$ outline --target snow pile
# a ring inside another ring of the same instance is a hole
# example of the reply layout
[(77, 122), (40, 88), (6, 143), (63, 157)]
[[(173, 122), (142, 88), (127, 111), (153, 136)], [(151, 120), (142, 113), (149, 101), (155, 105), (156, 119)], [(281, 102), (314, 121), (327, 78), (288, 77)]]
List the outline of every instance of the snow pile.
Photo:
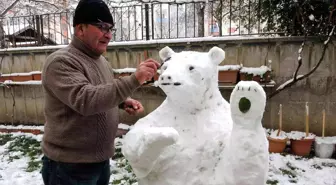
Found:
[(4, 77), (15, 76), (28, 76), (32, 75), (32, 74), (28, 72), (26, 73), (12, 73), (6, 74), (2, 74), (0, 75)]
[[(313, 158), (309, 159), (296, 156), (275, 154), (271, 153), (270, 156), (268, 177), (267, 184), (272, 185), (336, 185), (336, 159), (329, 159)], [(8, 150), (11, 140), (6, 143), (6, 138), (4, 133), (0, 133), (0, 185), (43, 185), (42, 177), (40, 173), (40, 169), (37, 169), (31, 172), (26, 171), (30, 161), (29, 157), (13, 157), (18, 156), (23, 152), (10, 151)], [(110, 184), (127, 185), (138, 185), (137, 180), (128, 161), (123, 156), (121, 152), (122, 140), (124, 139), (116, 138), (115, 142), (116, 148), (116, 154), (110, 162), (111, 175), (110, 180)], [(35, 135), (27, 133), (13, 133), (13, 136), (23, 136), (26, 138), (33, 138), (40, 142), (42, 135), (35, 136)], [(8, 161), (10, 155), (12, 160)], [(35, 156), (39, 159), (40, 155)]]
[(119, 129), (128, 130), (130, 130), (133, 126), (128, 125), (123, 123), (119, 123), (118, 126)]
[(110, 180), (110, 184), (127, 185), (136, 185), (137, 183), (136, 177), (131, 168), (128, 162), (124, 157), (121, 152), (122, 143), (122, 139), (120, 138), (116, 138), (115, 141), (115, 153), (113, 157), (113, 160), (110, 160), (110, 167), (111, 173)]
[(274, 139), (281, 139), (282, 140), (287, 138), (287, 133), (283, 131), (280, 132), (278, 137), (278, 135), (277, 135), (279, 131), (280, 130), (273, 130), (275, 131), (271, 131), (269, 135), (269, 137), (273, 138)]
[(307, 137), (305, 132), (296, 131), (292, 131), (289, 133), (287, 133), (288, 138), (294, 140), (309, 139), (313, 139), (317, 136), (316, 135), (312, 133), (308, 133), (308, 135)]
[(30, 71), (32, 72), (17, 73), (9, 73), (1, 74), (0, 72), (0, 76), (2, 77), (6, 77), (21, 76), (29, 76), (38, 74), (42, 74), (42, 72), (40, 71)]
[(28, 73), (32, 74), (30, 75), (38, 74), (42, 74), (42, 72), (40, 71), (32, 71)]
[(263, 65), (264, 66), (258, 67), (242, 67), (240, 71), (242, 73), (253, 74), (253, 76), (257, 76), (257, 75), (261, 76), (267, 72), (267, 71), (271, 71), (272, 70), (268, 67)]
[(19, 125), (15, 126), (9, 125), (0, 125), (0, 129), (30, 129), (44, 131), (44, 126), (31, 126)]
[(315, 137), (315, 142), (319, 144), (336, 144), (336, 136), (332, 136), (334, 137)]
[(289, 155), (283, 156), (279, 154), (270, 154), (270, 164), (269, 175), (268, 179), (267, 184), (282, 185), (336, 185), (336, 160), (328, 159), (313, 158), (309, 159), (296, 156)]
[(42, 81), (38, 80), (21, 81), (17, 81), (7, 80), (2, 83), (5, 85), (41, 85), (42, 83)]
[[(236, 36), (220, 37), (216, 37), (208, 36), (206, 37), (190, 38), (158, 39), (147, 40), (125, 41), (114, 41), (109, 43), (108, 45), (109, 47), (118, 46), (123, 46), (128, 47), (126, 46), (145, 45), (155, 44), (160, 45), (165, 44), (182, 43), (186, 43), (188, 44), (201, 42), (212, 41), (210, 42), (217, 41), (224, 41), (245, 40), (258, 40), (261, 38), (274, 38), (271, 36), (257, 36), (259, 37), (251, 36)], [(68, 45), (51, 45), (53, 46), (23, 47), (19, 47), (3, 49), (0, 49), (0, 53), (10, 51), (31, 51), (50, 50), (54, 50), (61, 49), (67, 46)]]
[(243, 65), (224, 65), (222, 66), (218, 66), (218, 71), (225, 71), (236, 70), (240, 70), (242, 66)]
[[(35, 126), (21, 125), (0, 125), (0, 129), (13, 129), (17, 130), (26, 129), (39, 130), (43, 132), (44, 131), (44, 127), (43, 125), (39, 126)], [(119, 130), (120, 129), (130, 130), (133, 126), (129, 126), (129, 125), (123, 123), (119, 123), (118, 126)], [(16, 134), (20, 135), (20, 133), (13, 133)], [(35, 136), (34, 134), (34, 137), (38, 137), (40, 136)]]
[(39, 170), (40, 170), (41, 160), (42, 154), (40, 146), (40, 143), (42, 139), (42, 135), (35, 135), (28, 133), (18, 133), (6, 134), (0, 133), (0, 155), (2, 156), (0, 159), (0, 184), (5, 185), (18, 185), (22, 184), (29, 185), (43, 185), (42, 177)]
[(113, 72), (116, 73), (134, 73), (136, 70), (136, 68), (122, 68), (120, 69), (113, 69)]

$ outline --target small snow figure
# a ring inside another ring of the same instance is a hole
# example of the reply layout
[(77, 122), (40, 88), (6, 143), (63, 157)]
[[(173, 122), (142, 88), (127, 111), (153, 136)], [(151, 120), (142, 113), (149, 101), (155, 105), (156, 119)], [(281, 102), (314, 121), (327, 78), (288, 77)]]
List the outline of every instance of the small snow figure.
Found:
[[(217, 172), (217, 177), (222, 174), (226, 185), (262, 185), (266, 184), (269, 162), (268, 143), (265, 132), (262, 126), (261, 122), (265, 108), (266, 102), (266, 94), (262, 87), (256, 81), (242, 81), (237, 84), (232, 93), (230, 98), (231, 116), (233, 120), (233, 126), (230, 140), (224, 152), (224, 156), (219, 166), (220, 167)], [(224, 168), (227, 173), (221, 173)]]
[(213, 47), (207, 52), (202, 52), (184, 51), (176, 54), (171, 48), (165, 47), (159, 53), (161, 58), (164, 63), (161, 68), (162, 72), (157, 83), (167, 96), (163, 103), (155, 110), (143, 118), (138, 120), (134, 126), (125, 136), (122, 151), (124, 155), (129, 162), (138, 179), (139, 185), (208, 185), (210, 179), (214, 179), (215, 171), (221, 158), (221, 155), (228, 142), (229, 136), (232, 129), (232, 122), (229, 103), (223, 98), (218, 88), (218, 65), (225, 59), (225, 52), (221, 49), (217, 47)]

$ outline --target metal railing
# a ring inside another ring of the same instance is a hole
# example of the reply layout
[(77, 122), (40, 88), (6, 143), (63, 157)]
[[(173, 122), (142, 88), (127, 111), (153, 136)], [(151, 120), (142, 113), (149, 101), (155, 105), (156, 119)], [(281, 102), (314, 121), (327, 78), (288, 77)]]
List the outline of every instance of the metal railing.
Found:
[(71, 39), (71, 34), (73, 33), (73, 29), (71, 26), (72, 15), (68, 11), (63, 13), (47, 14), (26, 16), (22, 16), (6, 18), (0, 19), (0, 32), (0, 39), (1, 47), (15, 47), (32, 46), (53, 45), (68, 44)]
[[(240, 0), (236, 1), (230, 0), (226, 1), (222, 0), (202, 2), (168, 3), (157, 2), (146, 4), (138, 3), (113, 6), (110, 9), (114, 19), (116, 31), (112, 41), (121, 41), (144, 40), (160, 39), (187, 38), (214, 36), (253, 35), (272, 34), (276, 32), (268, 28), (265, 22), (260, 20), (261, 4), (262, 0)], [(73, 15), (72, 12), (63, 12), (61, 13), (12, 17), (0, 19), (0, 44), (1, 48), (12, 47), (54, 45), (68, 44), (71, 40), (74, 30), (72, 24)]]

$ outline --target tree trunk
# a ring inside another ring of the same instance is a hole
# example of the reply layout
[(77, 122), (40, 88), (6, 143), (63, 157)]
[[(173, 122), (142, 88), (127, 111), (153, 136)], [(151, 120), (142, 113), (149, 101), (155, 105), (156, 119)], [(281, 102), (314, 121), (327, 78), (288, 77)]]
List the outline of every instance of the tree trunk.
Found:
[(223, 0), (220, 0), (220, 6), (219, 7), (220, 11), (217, 13), (219, 13), (218, 18), (219, 34), (219, 36), (222, 36), (222, 27), (223, 13)]
[(204, 20), (205, 14), (204, 15), (205, 10), (204, 12), (205, 8), (205, 4), (203, 3), (198, 3), (200, 4), (196, 4), (196, 8), (198, 19), (198, 37), (204, 37)]
[(1, 19), (0, 21), (0, 47), (1, 49), (5, 48), (5, 33), (3, 29), (3, 23)]

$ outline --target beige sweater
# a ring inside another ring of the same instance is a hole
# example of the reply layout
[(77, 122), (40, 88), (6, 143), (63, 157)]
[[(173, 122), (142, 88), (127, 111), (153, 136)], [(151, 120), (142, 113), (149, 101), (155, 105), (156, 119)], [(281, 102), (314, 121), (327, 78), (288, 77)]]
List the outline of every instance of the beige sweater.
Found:
[(42, 149), (45, 155), (56, 161), (77, 163), (88, 162), (98, 162), (109, 159), (114, 153), (114, 140), (116, 133), (119, 120), (118, 113), (118, 105), (131, 95), (134, 90), (140, 86), (134, 75), (120, 79), (114, 79), (111, 71), (104, 57), (96, 54), (86, 46), (75, 36), (70, 45), (51, 54), (47, 59), (42, 72), (42, 83), (45, 94), (45, 116), (46, 120), (42, 145)]

